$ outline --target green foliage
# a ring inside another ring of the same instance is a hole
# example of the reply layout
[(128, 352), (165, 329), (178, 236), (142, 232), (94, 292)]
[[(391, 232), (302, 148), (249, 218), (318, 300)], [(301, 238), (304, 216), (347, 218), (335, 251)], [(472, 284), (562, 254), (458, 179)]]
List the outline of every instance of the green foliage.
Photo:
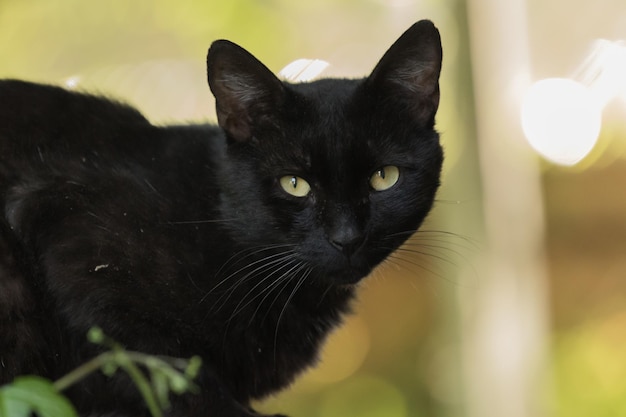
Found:
[(55, 382), (36, 376), (24, 376), (16, 378), (13, 382), (0, 388), (0, 417), (29, 417), (33, 413), (41, 417), (73, 417), (77, 415), (71, 403), (60, 393), (97, 370), (110, 377), (119, 370), (126, 372), (131, 378), (142, 396), (150, 412), (153, 417), (163, 417), (163, 411), (170, 407), (169, 393), (180, 394), (187, 392), (197, 392), (197, 388), (193, 381), (201, 368), (201, 360), (198, 356), (187, 360), (165, 357), (158, 357), (125, 350), (122, 346), (104, 335), (100, 328), (92, 328), (87, 337), (93, 343), (105, 346), (109, 349)]
[(13, 383), (0, 388), (0, 417), (30, 417), (32, 412), (41, 417), (75, 417), (76, 413), (72, 405), (55, 387), (53, 383), (43, 378), (32, 376), (17, 377)]

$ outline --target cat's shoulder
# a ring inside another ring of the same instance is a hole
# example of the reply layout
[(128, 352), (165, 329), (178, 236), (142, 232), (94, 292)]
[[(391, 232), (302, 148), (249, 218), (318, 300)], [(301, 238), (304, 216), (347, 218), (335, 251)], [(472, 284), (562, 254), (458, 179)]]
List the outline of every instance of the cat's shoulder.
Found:
[(110, 98), (88, 93), (69, 90), (60, 86), (32, 82), (14, 79), (1, 79), (0, 84), (0, 126), (5, 125), (10, 120), (13, 124), (21, 120), (32, 124), (50, 117), (58, 121), (80, 118), (93, 118), (92, 122), (99, 122), (103, 124), (117, 123), (148, 124), (147, 119), (136, 109), (131, 106)]

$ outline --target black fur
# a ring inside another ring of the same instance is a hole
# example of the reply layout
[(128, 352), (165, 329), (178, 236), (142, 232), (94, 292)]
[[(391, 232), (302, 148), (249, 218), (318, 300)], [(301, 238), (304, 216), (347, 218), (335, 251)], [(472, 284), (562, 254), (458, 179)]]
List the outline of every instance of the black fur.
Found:
[[(348, 310), (357, 283), (416, 230), (430, 210), (438, 184), (443, 155), (433, 123), (439, 99), (438, 79), (441, 62), (440, 36), (431, 22), (421, 21), (409, 29), (388, 51), (368, 78), (356, 80), (325, 79), (303, 84), (283, 83), (246, 51), (227, 41), (215, 41), (208, 53), (208, 81), (216, 99), (219, 125), (154, 127), (137, 110), (103, 98), (20, 81), (0, 81), (0, 261), (0, 385), (21, 374), (39, 374), (54, 380), (99, 353), (99, 348), (86, 342), (85, 333), (95, 324), (130, 350), (179, 357), (202, 356), (204, 365), (200, 378), (201, 394), (176, 397), (168, 416), (257, 416), (248, 403), (283, 388), (316, 360), (321, 343)], [(109, 378), (98, 373), (67, 393), (82, 415), (144, 416), (148, 413), (132, 384), (122, 374)], [(368, 183), (372, 173), (390, 164), (400, 168), (398, 184), (385, 191), (374, 191)], [(280, 187), (279, 179), (287, 174), (306, 180), (312, 189), (306, 197), (294, 197)]]

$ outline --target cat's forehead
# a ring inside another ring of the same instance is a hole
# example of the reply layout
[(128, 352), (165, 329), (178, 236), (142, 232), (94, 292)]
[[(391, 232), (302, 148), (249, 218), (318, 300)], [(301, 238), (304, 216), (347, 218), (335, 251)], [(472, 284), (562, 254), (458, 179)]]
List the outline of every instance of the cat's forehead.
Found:
[(324, 136), (335, 137), (341, 137), (341, 144), (347, 145), (347, 141), (352, 134), (352, 124), (354, 123), (355, 93), (360, 80), (349, 80), (323, 79), (311, 83), (296, 85), (296, 92), (301, 96), (303, 105), (299, 110), (302, 117), (300, 121), (309, 125), (310, 129), (309, 133), (314, 137)]
[(363, 79), (323, 79), (309, 83), (288, 84), (288, 88), (293, 94), (286, 106), (286, 111), (289, 116), (279, 122), (282, 133), (266, 143), (267, 164), (271, 167), (271, 172), (279, 167), (281, 171), (293, 171), (304, 175), (308, 174), (321, 181), (327, 180), (334, 183), (340, 178), (348, 181), (352, 177), (359, 181), (382, 166), (394, 163), (398, 153), (405, 153), (401, 135), (394, 134), (394, 126), (386, 126), (382, 129), (377, 122), (380, 118), (369, 101), (368, 95), (363, 93)]
[(364, 119), (369, 115), (354, 109), (361, 108), (355, 95), (362, 80), (347, 80), (323, 79), (315, 82), (290, 86), (299, 98), (294, 102), (296, 118), (292, 120), (289, 134), (284, 138), (288, 143), (282, 156), (288, 158), (287, 164), (295, 163), (300, 173), (313, 175), (317, 180), (335, 182), (339, 177), (348, 180), (352, 175), (362, 177), (375, 168), (378, 149), (373, 138), (367, 135), (367, 130), (364, 126)]
[(316, 107), (318, 111), (323, 113), (329, 111), (338, 110), (337, 107), (344, 106), (352, 100), (357, 88), (363, 81), (362, 79), (322, 79), (311, 82), (298, 84), (293, 84), (289, 87), (299, 95), (305, 98), (307, 102)]

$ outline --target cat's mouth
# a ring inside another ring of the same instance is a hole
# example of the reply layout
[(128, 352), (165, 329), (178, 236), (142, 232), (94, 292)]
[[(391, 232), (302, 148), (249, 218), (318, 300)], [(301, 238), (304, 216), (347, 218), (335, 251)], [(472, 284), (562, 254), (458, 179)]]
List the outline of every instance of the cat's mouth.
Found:
[(313, 257), (310, 253), (305, 256), (306, 261), (317, 273), (313, 274), (317, 280), (326, 284), (339, 285), (355, 285), (368, 276), (379, 262), (378, 257), (374, 254), (370, 252), (360, 251), (350, 256), (334, 251), (325, 251)]
[(341, 270), (331, 271), (326, 275), (326, 279), (337, 285), (344, 285), (351, 286), (357, 284), (367, 276), (368, 276), (371, 271), (371, 268), (355, 266), (349, 266), (351, 267), (342, 268)]

